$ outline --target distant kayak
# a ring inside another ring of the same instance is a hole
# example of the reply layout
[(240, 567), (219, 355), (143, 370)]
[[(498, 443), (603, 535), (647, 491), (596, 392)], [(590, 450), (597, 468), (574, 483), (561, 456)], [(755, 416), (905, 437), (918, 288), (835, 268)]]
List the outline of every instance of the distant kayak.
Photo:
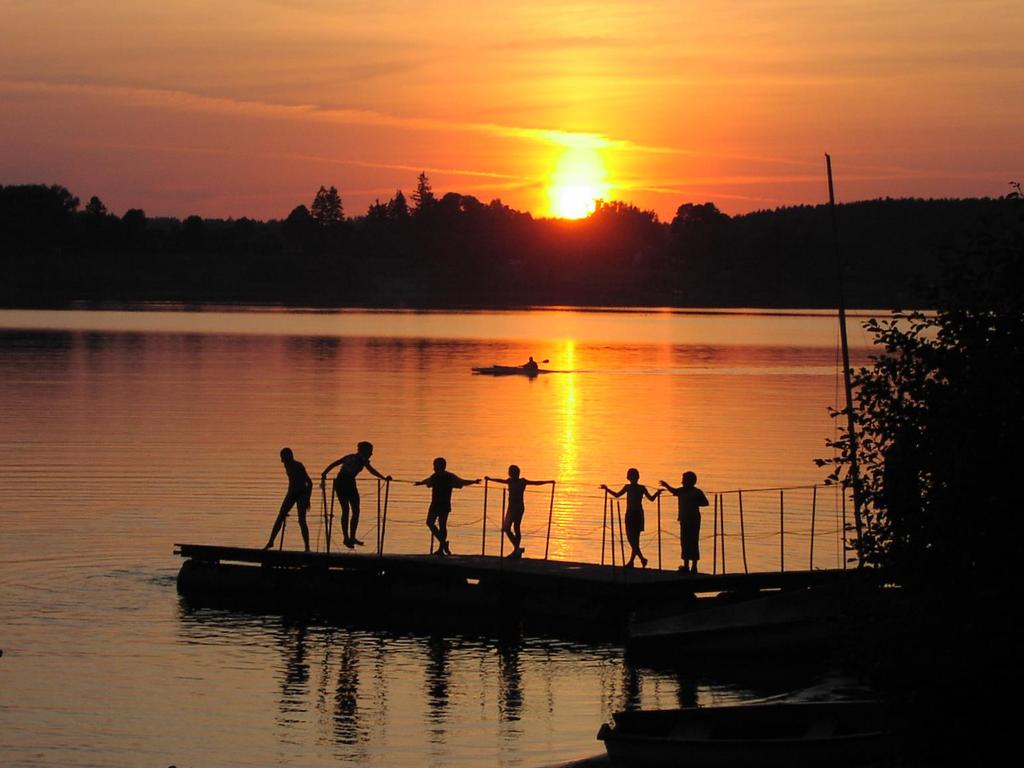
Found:
[(526, 368), (522, 366), (509, 366), (493, 365), (488, 367), (476, 367), (472, 368), (473, 374), (496, 376), (504, 376), (515, 375), (526, 376), (532, 378), (540, 374), (555, 372), (551, 370), (538, 368), (534, 369)]

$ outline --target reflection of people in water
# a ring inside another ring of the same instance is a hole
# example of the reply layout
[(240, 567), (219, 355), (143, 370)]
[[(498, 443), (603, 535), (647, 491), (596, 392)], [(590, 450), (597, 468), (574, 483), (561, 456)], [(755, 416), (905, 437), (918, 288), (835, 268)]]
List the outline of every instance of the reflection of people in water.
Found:
[(631, 556), (625, 567), (633, 567), (635, 559), (639, 556), (642, 566), (646, 567), (648, 561), (643, 555), (640, 548), (640, 535), (644, 528), (644, 514), (642, 504), (644, 498), (653, 501), (661, 494), (660, 490), (652, 495), (645, 486), (639, 484), (639, 471), (635, 468), (630, 468), (627, 472), (627, 478), (629, 482), (618, 491), (613, 491), (606, 485), (600, 486), (613, 496), (618, 498), (625, 494), (627, 498), (627, 508), (625, 520), (626, 533), (631, 549)]
[(436, 723), (443, 723), (446, 719), (447, 709), (451, 703), (449, 686), (451, 674), (450, 653), (450, 641), (445, 637), (438, 635), (430, 635), (427, 647), (428, 657), (425, 669), (426, 674), (425, 685), (427, 701), (432, 721)]
[(514, 722), (520, 720), (523, 704), (522, 675), (519, 640), (504, 639), (498, 642), (498, 661), (499, 675), (498, 702), (500, 719), (505, 722)]
[(424, 485), (431, 488), (432, 495), (427, 517), (426, 524), (433, 536), (438, 542), (438, 547), (434, 554), (439, 555), (452, 555), (447, 538), (447, 520), (451, 510), (451, 497), (453, 489), (480, 483), (480, 479), (465, 480), (446, 470), (446, 459), (439, 457), (433, 460), (433, 474), (424, 480), (418, 481), (414, 485)]
[[(352, 633), (346, 632), (344, 638), (340, 643), (340, 656), (338, 666), (338, 676), (335, 694), (334, 733), (338, 743), (350, 746), (360, 745), (361, 730), (359, 705), (360, 693), (360, 674), (359, 657), (360, 645), (354, 638)], [(356, 764), (366, 764), (363, 760), (356, 759)]]
[(293, 628), (286, 625), (281, 628), (278, 641), (284, 656), (284, 674), (281, 681), (281, 705), (283, 711), (287, 711), (288, 706), (300, 703), (307, 694), (310, 666), (306, 659), (306, 643), (307, 626), (301, 623)]
[(661, 485), (678, 498), (678, 519), (680, 524), (681, 554), (683, 562), (679, 569), (684, 572), (697, 573), (697, 564), (700, 557), (699, 550), (699, 540), (701, 520), (700, 507), (708, 506), (709, 502), (702, 490), (696, 487), (697, 476), (694, 472), (689, 471), (682, 474), (682, 486), (675, 488), (666, 482), (661, 480)]
[(521, 531), (521, 524), (525, 509), (524, 497), (526, 485), (543, 485), (553, 481), (531, 481), (521, 477), (521, 469), (516, 465), (510, 465), (508, 469), (508, 478), (504, 479), (489, 477), (485, 478), (492, 482), (508, 485), (508, 503), (502, 526), (502, 530), (513, 546), (513, 551), (507, 556), (514, 559), (521, 558), (526, 549), (519, 546), (522, 538)]
[(371, 466), (370, 461), (373, 451), (373, 445), (365, 441), (358, 443), (356, 453), (346, 455), (331, 463), (322, 471), (320, 485), (322, 489), (325, 485), (326, 477), (330, 470), (340, 465), (340, 470), (334, 481), (333, 488), (339, 500), (341, 509), (341, 523), (345, 546), (351, 549), (357, 545), (362, 546), (363, 542), (355, 537), (360, 515), (360, 499), (355, 477), (365, 468), (378, 479), (391, 481), (391, 475), (386, 476)]
[(303, 539), (306, 553), (310, 551), (308, 527), (306, 521), (306, 514), (310, 506), (310, 500), (313, 484), (303, 464), (295, 460), (292, 450), (286, 447), (281, 449), (280, 456), (288, 478), (288, 488), (279, 512), (272, 529), (269, 540), (264, 549), (272, 548), (276, 537), (283, 525), (290, 510), (293, 505), (297, 506), (299, 525)]
[(539, 366), (532, 356), (530, 356), (528, 362), (522, 365), (522, 367), (527, 374), (528, 375), (537, 375), (539, 371)]

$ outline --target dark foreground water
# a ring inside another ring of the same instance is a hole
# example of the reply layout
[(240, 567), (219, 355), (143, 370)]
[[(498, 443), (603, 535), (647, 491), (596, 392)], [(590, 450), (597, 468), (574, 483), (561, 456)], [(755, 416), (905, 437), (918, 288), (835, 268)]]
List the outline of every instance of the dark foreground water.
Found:
[[(188, 607), (176, 595), (174, 541), (262, 545), (285, 486), (276, 451), (288, 444), (313, 475), (362, 439), (374, 440), (376, 466), (402, 479), (423, 479), (438, 454), (461, 476), (499, 475), (513, 461), (531, 478), (557, 480), (550, 551), (559, 559), (599, 557), (602, 502), (596, 486), (624, 482), (625, 468), (636, 465), (651, 486), (693, 468), (706, 491), (807, 486), (823, 479), (814, 463), (835, 428), (825, 409), (836, 402), (835, 322), (827, 317), (588, 313), (566, 311), (475, 314), (230, 312), (0, 312), (0, 649), (0, 765), (536, 765), (600, 751), (595, 731), (616, 709), (732, 701), (772, 695), (814, 679), (814, 672), (780, 675), (755, 663), (744, 669), (661, 672), (628, 666), (618, 649), (537, 638), (448, 637), (382, 633)], [(811, 490), (787, 491), (786, 538), (779, 542), (776, 491), (745, 494), (750, 569), (778, 567), (781, 543), (788, 563), (808, 564)], [(424, 491), (396, 484), (389, 518), (388, 549), (425, 551)], [(838, 500), (818, 490), (815, 566), (835, 567), (842, 558)], [(459, 492), (452, 518), (454, 551), (479, 551), (483, 493), (475, 488)], [(560, 372), (535, 379), (473, 377), (470, 366), (523, 361), (531, 354)], [(548, 496), (528, 496), (526, 555), (543, 552)], [(376, 484), (365, 482), (363, 539), (374, 540)], [(664, 510), (664, 566), (678, 563), (671, 508)], [(655, 533), (649, 524), (645, 546), (651, 556)], [(290, 525), (288, 546), (299, 542)]]

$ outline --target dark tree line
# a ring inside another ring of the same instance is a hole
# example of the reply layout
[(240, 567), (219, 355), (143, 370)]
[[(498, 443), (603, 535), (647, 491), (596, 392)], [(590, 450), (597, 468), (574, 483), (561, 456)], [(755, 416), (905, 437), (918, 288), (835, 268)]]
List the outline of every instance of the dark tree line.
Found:
[[(0, 241), (3, 275), (2, 301), (8, 305), (62, 305), (70, 302), (160, 300), (273, 303), (333, 306), (501, 306), (539, 304), (795, 307), (835, 306), (836, 272), (828, 210), (823, 206), (792, 207), (729, 217), (710, 203), (680, 205), (672, 222), (661, 222), (655, 214), (620, 201), (600, 202), (592, 216), (577, 221), (537, 218), (502, 204), (452, 192), (437, 197), (425, 173), (408, 199), (400, 190), (389, 201), (376, 200), (362, 216), (346, 217), (341, 195), (335, 187), (320, 187), (309, 206), (299, 204), (283, 220), (150, 218), (137, 208), (116, 216), (95, 196), (84, 205), (63, 186), (0, 186)], [(983, 223), (1012, 226), (1006, 199), (878, 200), (839, 206), (839, 225), (847, 271), (848, 305), (864, 307), (922, 306), (943, 254)]]

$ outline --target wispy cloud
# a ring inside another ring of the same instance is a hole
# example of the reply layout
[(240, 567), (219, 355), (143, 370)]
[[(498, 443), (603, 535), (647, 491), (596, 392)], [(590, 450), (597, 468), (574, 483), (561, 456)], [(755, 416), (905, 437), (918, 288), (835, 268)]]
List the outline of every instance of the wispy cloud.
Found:
[(493, 46), (495, 49), (517, 51), (523, 50), (528, 51), (536, 50), (548, 53), (569, 49), (576, 50), (604, 49), (611, 48), (625, 47), (628, 41), (596, 36), (546, 36), (548, 37), (528, 38), (501, 42)]
[[(204, 147), (187, 147), (120, 142), (88, 145), (94, 148), (98, 146), (108, 149), (145, 152), (151, 152), (250, 159), (258, 158), (304, 162), (320, 165), (346, 166), (373, 169), (406, 171), (417, 174), (421, 172), (457, 177), (488, 179), (494, 180), (493, 188), (527, 186), (537, 183), (538, 179), (516, 175), (483, 170), (451, 167), (378, 162), (346, 158), (331, 157), (301, 153), (256, 152)], [(374, 192), (382, 191), (376, 188)]]
[(388, 127), (416, 131), (477, 133), (566, 148), (702, 157), (714, 157), (816, 168), (816, 163), (796, 159), (755, 155), (704, 152), (687, 148), (650, 145), (596, 133), (568, 131), (553, 128), (518, 126), (492, 122), (452, 121), (426, 117), (397, 116), (378, 111), (325, 107), (314, 104), (290, 104), (201, 94), (177, 89), (149, 88), (109, 84), (20, 80), (0, 80), (0, 90), (16, 93), (35, 93), (62, 95), (79, 95), (110, 99), (139, 106), (179, 111), (221, 114), (264, 119), (307, 120), (346, 125)]

